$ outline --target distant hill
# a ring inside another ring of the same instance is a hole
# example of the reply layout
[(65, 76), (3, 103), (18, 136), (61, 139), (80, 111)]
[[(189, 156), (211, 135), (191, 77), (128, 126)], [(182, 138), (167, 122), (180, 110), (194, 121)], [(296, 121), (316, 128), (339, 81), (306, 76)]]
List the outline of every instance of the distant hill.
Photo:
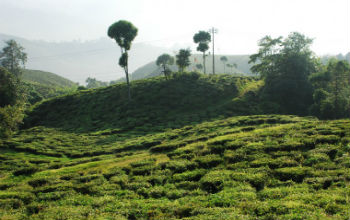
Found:
[[(40, 40), (30, 40), (15, 36), (12, 36), (0, 33), (0, 49), (5, 46), (5, 41), (11, 39), (16, 40), (19, 44), (25, 48), (25, 51), (28, 55), (28, 60), (26, 67), (30, 69), (39, 69), (45, 71), (56, 73), (61, 76), (81, 84), (85, 84), (85, 80), (89, 77), (95, 78), (102, 81), (108, 81), (115, 80), (124, 76), (123, 69), (118, 66), (118, 59), (120, 56), (120, 50), (114, 41), (106, 37), (89, 41), (52, 42), (48, 42)], [(153, 46), (145, 43), (133, 43), (130, 53), (129, 67), (130, 71), (134, 71), (139, 67), (156, 59), (161, 53), (171, 53), (170, 49)]]
[(77, 84), (67, 79), (57, 75), (53, 73), (37, 70), (33, 70), (25, 69), (23, 72), (22, 77), (23, 83), (26, 90), (27, 98), (28, 102), (31, 104), (50, 98), (66, 94), (76, 90)]
[[(250, 67), (253, 65), (248, 64), (249, 59), (249, 55), (215, 55), (215, 72), (218, 73), (236, 74), (245, 75), (251, 75)], [(153, 61), (139, 68), (132, 73), (131, 79), (134, 80), (156, 76), (161, 75), (161, 69), (156, 65), (155, 61)], [(190, 57), (191, 65), (187, 69), (191, 71), (197, 70), (196, 64), (203, 64), (202, 58), (203, 59), (201, 54), (195, 54)], [(225, 69), (223, 62), (219, 60), (222, 56), (226, 56), (229, 60), (225, 64), (233, 64), (233, 63), (237, 64), (237, 68), (230, 68), (225, 65)], [(208, 74), (212, 73), (212, 58), (210, 55), (206, 60), (206, 68)], [(178, 66), (174, 65), (170, 67), (173, 71), (177, 71), (177, 67)], [(204, 70), (200, 70), (201, 72)]]
[(77, 84), (65, 78), (53, 73), (39, 70), (33, 70), (25, 69), (22, 75), (22, 79), (27, 82), (37, 83), (48, 86), (59, 87), (63, 88), (68, 87), (75, 87), (78, 85)]

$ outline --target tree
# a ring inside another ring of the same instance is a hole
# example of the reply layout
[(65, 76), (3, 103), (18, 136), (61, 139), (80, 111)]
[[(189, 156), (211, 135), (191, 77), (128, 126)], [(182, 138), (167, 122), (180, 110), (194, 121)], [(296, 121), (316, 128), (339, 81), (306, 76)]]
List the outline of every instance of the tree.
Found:
[(162, 55), (157, 58), (156, 65), (162, 67), (163, 69), (162, 73), (163, 72), (166, 79), (168, 79), (169, 75), (170, 75), (170, 71), (168, 67), (168, 65), (173, 65), (174, 63), (174, 58), (168, 54), (164, 54)]
[(16, 129), (18, 124), (22, 122), (23, 116), (23, 108), (24, 104), (23, 99), (24, 97), (23, 92), (19, 87), (19, 82), (17, 78), (14, 74), (10, 73), (4, 68), (0, 66), (0, 137), (6, 137), (10, 135)]
[(262, 38), (259, 42), (260, 47), (258, 53), (251, 56), (249, 63), (258, 63), (251, 67), (251, 70), (259, 75), (264, 79), (265, 83), (264, 93), (268, 96), (271, 101), (276, 101), (280, 106), (281, 113), (302, 114), (306, 114), (308, 107), (312, 102), (312, 87), (308, 79), (309, 75), (316, 71), (316, 61), (311, 50), (309, 48), (312, 42), (312, 40), (297, 32), (293, 32), (288, 37), (284, 39), (281, 37), (274, 39), (268, 36)]
[(350, 74), (350, 67), (348, 61), (340, 61), (334, 58), (329, 60), (326, 66), (321, 66), (320, 70), (310, 76), (310, 80), (315, 90), (313, 94), (313, 100), (314, 102), (310, 109), (311, 114), (315, 115), (320, 118), (325, 119), (333, 119), (346, 117), (350, 117), (350, 84), (349, 80)]
[(109, 27), (108, 32), (108, 36), (116, 41), (116, 43), (120, 46), (121, 52), (121, 56), (119, 60), (119, 65), (124, 69), (126, 76), (127, 83), (128, 89), (128, 97), (129, 101), (131, 98), (130, 85), (128, 71), (128, 50), (130, 50), (131, 46), (131, 42), (133, 41), (137, 34), (138, 30), (131, 22), (123, 20), (119, 20), (121, 21), (116, 22)]
[(224, 73), (227, 73), (225, 71), (226, 63), (228, 60), (226, 56), (221, 56), (220, 59), (221, 62), (222, 60), (224, 67)]
[(94, 78), (92, 78), (88, 77), (85, 82), (86, 82), (87, 86), (86, 84), (86, 88), (90, 89), (91, 88), (97, 88), (101, 87), (108, 86), (108, 83), (106, 82), (99, 81)]
[(0, 107), (4, 107), (8, 105), (15, 105), (20, 95), (18, 89), (18, 82), (15, 76), (7, 71), (4, 67), (0, 67)]
[(193, 39), (195, 43), (198, 43), (197, 51), (199, 51), (203, 53), (203, 65), (204, 73), (206, 73), (206, 65), (205, 60), (206, 56), (205, 52), (209, 49), (209, 45), (207, 44), (211, 41), (211, 37), (210, 33), (209, 33), (205, 31), (200, 31), (194, 35)]
[(191, 51), (188, 49), (180, 49), (179, 53), (176, 56), (176, 64), (178, 65), (179, 69), (180, 72), (184, 72), (185, 68), (189, 66), (190, 65), (190, 61), (189, 57), (191, 56)]
[(203, 69), (203, 65), (201, 64), (196, 64), (196, 68), (200, 70)]
[(24, 48), (18, 44), (15, 40), (10, 40), (5, 42), (6, 46), (2, 49), (2, 52), (0, 52), (0, 65), (7, 69), (9, 72), (13, 74), (14, 74), (18, 79), (22, 72), (22, 65), (24, 69), (24, 67), (27, 60), (27, 55), (24, 51)]

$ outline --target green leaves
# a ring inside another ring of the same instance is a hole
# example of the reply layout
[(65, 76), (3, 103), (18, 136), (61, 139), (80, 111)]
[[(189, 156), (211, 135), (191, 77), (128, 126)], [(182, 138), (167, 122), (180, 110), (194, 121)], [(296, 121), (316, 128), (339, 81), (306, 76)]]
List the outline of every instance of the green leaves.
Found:
[(111, 38), (115, 39), (118, 45), (126, 50), (130, 50), (131, 44), (132, 40), (133, 41), (137, 34), (138, 30), (132, 23), (124, 20), (119, 20), (121, 21), (116, 22), (109, 27), (108, 32), (108, 36)]
[(188, 49), (180, 49), (179, 53), (176, 56), (176, 63), (178, 66), (181, 72), (183, 72), (186, 67), (190, 65), (190, 61), (189, 58), (191, 55), (191, 51)]
[(18, 44), (15, 40), (11, 40), (4, 42), (7, 44), (0, 53), (0, 66), (2, 66), (9, 70), (10, 72), (18, 77), (22, 74), (22, 69), (21, 64), (24, 68), (24, 66), (27, 60), (27, 54), (23, 52), (24, 48)]
[(126, 68), (128, 64), (128, 53), (126, 52), (124, 53), (123, 53), (119, 60), (119, 65), (124, 68)]
[(168, 68), (168, 65), (173, 65), (174, 63), (174, 58), (168, 54), (163, 54), (161, 55), (157, 58), (156, 63), (157, 66), (161, 66), (163, 69), (163, 73), (167, 79), (171, 72)]

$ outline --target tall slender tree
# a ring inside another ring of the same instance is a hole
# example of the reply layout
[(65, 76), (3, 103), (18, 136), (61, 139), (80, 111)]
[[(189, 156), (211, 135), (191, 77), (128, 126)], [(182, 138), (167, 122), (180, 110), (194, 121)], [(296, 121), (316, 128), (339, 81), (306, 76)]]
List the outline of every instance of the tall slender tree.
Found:
[(174, 57), (173, 57), (168, 54), (164, 54), (160, 56), (157, 59), (156, 64), (157, 66), (161, 66), (163, 68), (163, 72), (166, 79), (170, 78), (169, 77), (170, 69), (169, 71), (168, 65), (173, 65), (174, 63)]
[(221, 56), (220, 59), (221, 62), (222, 60), (224, 68), (224, 73), (226, 73), (225, 69), (226, 63), (228, 60), (226, 56)]
[(129, 80), (128, 59), (128, 51), (131, 47), (131, 43), (137, 35), (138, 30), (131, 22), (123, 20), (120, 20), (120, 21), (113, 23), (109, 28), (107, 33), (110, 38), (114, 39), (119, 46), (120, 46), (121, 52), (121, 56), (119, 60), (119, 65), (124, 69), (126, 76), (127, 83), (128, 89), (128, 99), (131, 100), (130, 84)]
[(206, 66), (205, 64), (206, 54), (205, 54), (208, 49), (209, 49), (209, 45), (208, 45), (211, 40), (211, 34), (205, 31), (200, 31), (194, 35), (193, 39), (195, 43), (198, 43), (197, 50), (203, 53), (203, 69), (205, 74), (206, 72)]

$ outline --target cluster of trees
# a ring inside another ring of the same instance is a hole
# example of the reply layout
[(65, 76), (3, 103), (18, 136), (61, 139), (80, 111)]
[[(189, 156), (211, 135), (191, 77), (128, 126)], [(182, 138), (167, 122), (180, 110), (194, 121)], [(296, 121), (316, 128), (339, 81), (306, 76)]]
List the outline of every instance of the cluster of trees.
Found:
[(96, 88), (107, 86), (110, 84), (107, 82), (100, 81), (95, 78), (92, 78), (88, 77), (85, 82), (86, 82), (86, 87), (87, 89)]
[(5, 46), (0, 53), (0, 137), (5, 137), (9, 136), (12, 132), (16, 130), (18, 126), (22, 121), (25, 104), (25, 93), (20, 78), (22, 71), (27, 59), (27, 55), (24, 51), (24, 48), (20, 46), (17, 42), (13, 40), (6, 41)]
[(312, 84), (314, 89), (313, 96), (313, 103), (310, 109), (310, 113), (319, 117), (324, 118), (331, 119), (349, 117), (350, 115), (350, 67), (348, 62), (344, 60), (338, 60), (334, 58), (328, 61), (327, 65), (322, 65), (319, 70), (315, 73), (311, 75), (310, 80)]
[[(274, 112), (303, 115), (312, 114), (322, 118), (336, 118), (350, 116), (350, 78), (349, 63), (345, 61), (331, 60), (327, 65), (323, 65), (320, 60), (316, 58), (310, 48), (312, 40), (297, 32), (293, 32), (287, 38), (283, 39), (283, 37), (273, 38), (269, 36), (262, 38), (259, 42), (259, 49), (257, 53), (250, 56), (250, 63), (254, 63), (251, 70), (258, 75), (264, 80), (265, 84), (262, 94), (265, 100), (269, 100), (271, 108), (274, 108)], [(116, 40), (122, 51), (122, 55), (119, 60), (119, 65), (124, 68), (128, 87), (128, 95), (131, 100), (130, 85), (128, 74), (128, 55), (127, 51), (130, 50), (131, 43), (137, 34), (137, 28), (127, 21), (121, 20), (111, 25), (108, 30), (108, 36)], [(163, 69), (162, 70), (166, 79), (168, 79), (171, 73), (169, 66), (174, 64), (174, 59), (180, 71), (183, 72), (190, 64), (191, 51), (188, 49), (181, 49), (176, 56), (176, 60), (168, 54), (163, 54), (157, 58), (156, 64)], [(204, 31), (200, 31), (193, 36), (194, 42), (198, 44), (197, 51), (203, 52), (203, 64), (197, 64), (195, 68), (206, 70), (205, 60), (211, 37), (210, 33)], [(223, 63), (225, 72), (225, 67), (233, 68), (237, 68), (236, 64), (227, 64), (228, 59), (223, 55), (220, 59)]]
[(278, 104), (274, 106), (276, 112), (301, 115), (313, 114), (321, 118), (331, 119), (350, 116), (350, 100), (349, 83), (350, 73), (349, 64), (345, 61), (332, 60), (325, 66), (314, 55), (310, 48), (312, 40), (297, 32), (292, 32), (285, 40), (281, 37), (273, 38), (266, 36), (259, 41), (259, 52), (250, 56), (250, 62), (255, 64), (251, 69), (256, 73), (264, 80), (265, 84), (263, 92), (264, 99)]

